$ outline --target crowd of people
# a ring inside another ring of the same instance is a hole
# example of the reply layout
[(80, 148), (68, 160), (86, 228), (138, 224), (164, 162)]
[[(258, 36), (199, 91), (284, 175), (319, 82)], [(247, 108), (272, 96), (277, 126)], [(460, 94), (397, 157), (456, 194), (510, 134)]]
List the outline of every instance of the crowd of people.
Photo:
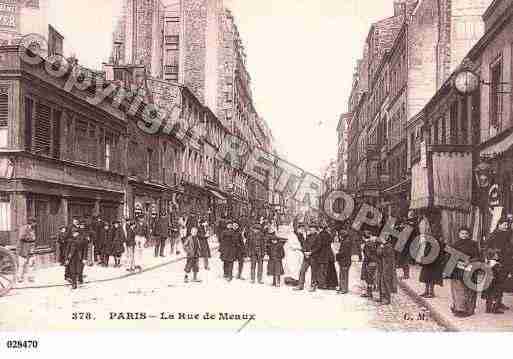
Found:
[[(503, 294), (513, 289), (513, 232), (511, 216), (501, 216), (495, 231), (481, 245), (473, 240), (471, 231), (465, 227), (458, 228), (457, 239), (451, 247), (467, 256), (467, 260), (460, 260), (452, 272), (444, 273), (447, 261), (446, 245), (436, 225), (440, 222), (433, 213), (410, 213), (407, 218), (396, 222), (397, 232), (408, 225), (414, 229), (402, 251), (397, 251), (395, 247), (398, 239), (393, 236), (380, 236), (380, 228), (368, 228), (357, 232), (347, 225), (338, 223), (330, 226), (327, 222), (293, 223), (293, 231), (299, 243), (302, 261), (298, 273), (293, 273), (283, 281), (298, 291), (305, 290), (306, 273), (310, 271), (310, 291), (323, 290), (336, 290), (341, 295), (349, 292), (349, 272), (355, 256), (362, 262), (360, 279), (364, 285), (362, 296), (389, 305), (393, 294), (397, 292), (397, 269), (402, 270), (402, 279), (410, 279), (410, 265), (420, 263), (411, 250), (412, 239), (419, 238), (417, 257), (427, 257), (432, 248), (423, 242), (427, 234), (439, 243), (440, 253), (433, 261), (421, 264), (419, 280), (425, 287), (421, 296), (427, 299), (435, 298), (435, 287), (444, 285), (444, 279), (450, 280), (453, 303), (451, 309), (456, 317), (469, 317), (475, 313), (478, 294), (486, 299), (486, 313), (502, 314), (509, 309), (503, 302)], [(200, 265), (209, 271), (209, 260), (212, 255), (208, 238), (214, 235), (218, 238), (220, 259), (223, 263), (223, 276), (229, 283), (234, 279), (244, 280), (244, 267), (247, 259), (250, 265), (250, 279), (253, 284), (263, 284), (264, 267), (267, 263), (267, 275), (272, 277), (272, 286), (281, 287), (284, 272), (285, 244), (288, 240), (277, 235), (277, 223), (262, 217), (257, 220), (232, 220), (225, 216), (214, 224), (208, 218), (182, 215), (172, 222), (167, 215), (154, 212), (149, 217), (139, 216), (132, 220), (107, 222), (98, 216), (89, 221), (73, 218), (71, 225), (60, 229), (58, 236), (58, 260), (65, 269), (64, 277), (75, 288), (84, 281), (84, 266), (92, 265), (121, 267), (121, 257), (126, 256), (127, 272), (142, 271), (143, 248), (153, 246), (154, 257), (165, 257), (167, 245), (171, 254), (178, 254), (181, 248), (186, 254), (184, 282), (199, 282)], [(18, 252), (20, 263), (20, 282), (30, 269), (30, 260), (35, 244), (35, 220), (31, 219), (21, 228)], [(484, 290), (479, 291), (465, 283), (465, 273), (476, 260), (488, 264), (493, 268), (493, 282)]]

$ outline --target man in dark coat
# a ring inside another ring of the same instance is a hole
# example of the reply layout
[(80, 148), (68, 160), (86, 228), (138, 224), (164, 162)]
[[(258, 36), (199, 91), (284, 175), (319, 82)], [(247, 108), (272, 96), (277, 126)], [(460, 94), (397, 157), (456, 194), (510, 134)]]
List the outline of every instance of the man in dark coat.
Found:
[(238, 270), (237, 279), (242, 280), (246, 280), (242, 276), (244, 266), (245, 256), (246, 256), (244, 238), (237, 222), (233, 222), (232, 227), (234, 234), (234, 243), (236, 250), (236, 257), (235, 259), (238, 263)]
[(331, 248), (331, 244), (333, 239), (330, 233), (328, 232), (326, 227), (323, 227), (319, 234), (317, 235), (316, 242), (312, 251), (312, 259), (314, 262), (317, 269), (317, 284), (320, 289), (328, 289), (327, 277), (328, 271), (328, 266), (330, 263), (334, 263), (334, 257), (333, 252)]
[(336, 260), (339, 266), (339, 287), (338, 294), (347, 294), (349, 290), (348, 285), (349, 272), (352, 261), (352, 250), (353, 244), (349, 235), (346, 231), (341, 231), (339, 235), (340, 245), (339, 250), (336, 256)]
[(68, 238), (69, 234), (68, 236), (67, 230), (65, 226), (64, 226), (59, 229), (59, 230), (57, 242), (58, 248), (58, 260), (61, 266), (65, 266), (66, 256), (66, 250)]
[(306, 277), (306, 272), (311, 268), (311, 287), (310, 291), (315, 291), (317, 284), (316, 280), (317, 280), (315, 263), (312, 257), (313, 251), (318, 249), (315, 246), (319, 244), (317, 240), (316, 225), (310, 225), (307, 233), (301, 233), (301, 226), (299, 228), (299, 233), (302, 235), (297, 237), (301, 245), (301, 250), (304, 256), (300, 271), (299, 281), (299, 285), (293, 290), (304, 290), (304, 286)]
[(187, 256), (185, 268), (184, 270), (185, 272), (184, 282), (188, 284), (189, 280), (188, 276), (192, 270), (193, 276), (192, 281), (198, 283), (202, 281), (197, 278), (199, 270), (199, 259), (201, 255), (199, 238), (198, 237), (198, 230), (196, 226), (191, 224), (192, 226), (189, 230), (189, 234), (183, 241), (183, 246)]
[(378, 279), (378, 287), (380, 295), (378, 301), (385, 305), (391, 305), (391, 293), (395, 293), (397, 289), (395, 285), (396, 274), (395, 259), (395, 252), (392, 244), (390, 238), (386, 239), (380, 239), (380, 243), (377, 249), (378, 269), (379, 276)]
[(92, 233), (93, 231), (93, 235), (94, 243), (93, 241), (94, 249), (94, 262), (97, 263), (101, 261), (102, 249), (102, 244), (100, 236), (100, 230), (103, 226), (103, 221), (101, 217), (99, 216), (94, 216), (91, 228)]
[(498, 263), (493, 268), (494, 278), (489, 288), (483, 293), (483, 297), (487, 299), (487, 311), (496, 314), (501, 314), (510, 307), (505, 306), (502, 301), (504, 289), (504, 285), (513, 268), (513, 253), (512, 232), (509, 228), (509, 224), (506, 216), (502, 216), (499, 221), (497, 228), (492, 234), (486, 244), (486, 254), (488, 259)]
[(269, 260), (267, 269), (268, 275), (273, 277), (273, 286), (280, 287), (281, 283), (281, 277), (284, 273), (283, 263), (282, 263), (284, 256), (285, 258), (284, 245), (287, 240), (283, 238), (277, 236), (275, 231), (271, 226), (268, 229), (269, 253)]
[(255, 281), (255, 272), (257, 269), (257, 276), (259, 284), (263, 284), (263, 264), (266, 251), (266, 237), (262, 231), (262, 229), (259, 224), (255, 223), (247, 232), (247, 241), (246, 245), (247, 249), (247, 253), (251, 261), (251, 281), (254, 285)]
[(232, 281), (233, 277), (233, 264), (237, 257), (238, 251), (237, 253), (236, 234), (231, 223), (229, 223), (226, 230), (221, 234), (220, 243), (220, 251), (221, 259), (223, 262), (224, 274), (224, 278), (228, 281)]
[(154, 257), (165, 257), (164, 251), (165, 245), (166, 240), (169, 234), (169, 226), (168, 219), (164, 216), (163, 212), (159, 218), (156, 212), (153, 212), (150, 219), (150, 231), (152, 239), (154, 243)]
[(72, 285), (72, 289), (77, 289), (77, 283), (83, 284), (83, 271), (87, 255), (87, 239), (84, 235), (79, 232), (79, 229), (74, 229), (68, 242), (68, 246), (66, 256), (66, 264), (68, 273), (69, 273)]

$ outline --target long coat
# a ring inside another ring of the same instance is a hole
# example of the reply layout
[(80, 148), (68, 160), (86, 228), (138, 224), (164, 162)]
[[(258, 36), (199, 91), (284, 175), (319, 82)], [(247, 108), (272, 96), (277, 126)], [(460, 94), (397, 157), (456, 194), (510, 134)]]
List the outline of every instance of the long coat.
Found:
[(111, 255), (116, 256), (120, 256), (123, 254), (124, 250), (124, 243), (126, 242), (126, 238), (123, 230), (121, 226), (117, 228), (112, 227), (112, 250)]
[[(437, 258), (431, 263), (426, 264), (422, 264), (422, 266), (419, 277), (419, 281), (423, 283), (430, 284), (435, 284), (443, 287), (443, 273), (445, 265), (444, 250), (444, 244), (437, 239), (438, 245), (439, 243), (440, 252)], [(425, 258), (427, 258), (429, 254), (429, 250), (430, 245), (427, 245), (425, 249)]]
[(271, 276), (274, 275), (284, 275), (284, 270), (282, 261), (285, 256), (284, 245), (286, 241), (285, 239), (276, 237), (270, 238), (269, 249), (269, 259), (267, 267), (267, 274)]
[(237, 259), (244, 258), (246, 254), (245, 251), (245, 246), (244, 239), (242, 235), (241, 231), (237, 230), (239, 231), (234, 231), (234, 240), (236, 251), (236, 257)]
[(390, 242), (386, 243), (377, 247), (377, 256), (378, 260), (377, 275), (378, 281), (377, 279), (378, 288), (384, 286), (388, 287), (388, 291), (392, 293), (397, 293), (397, 278), (395, 258), (395, 251), (391, 243)]
[(353, 245), (352, 241), (348, 238), (342, 240), (339, 249), (338, 253), (336, 255), (336, 260), (342, 268), (343, 267), (350, 267), (352, 263), (352, 253)]
[(99, 229), (97, 242), (100, 243), (101, 249), (100, 254), (103, 255), (110, 255), (112, 251), (112, 238), (110, 225), (106, 230), (104, 226)]
[(209, 240), (205, 226), (201, 225), (198, 231), (199, 246), (200, 254), (201, 259), (202, 258), (210, 258), (211, 256), (211, 252), (209, 243), (208, 238)]
[(246, 247), (247, 253), (250, 258), (263, 259), (265, 255), (266, 251), (266, 237), (259, 229), (255, 228), (250, 228), (247, 232), (247, 240)]
[(231, 262), (235, 261), (238, 257), (237, 258), (238, 253), (236, 233), (233, 230), (229, 229), (224, 231), (221, 235), (220, 242), (220, 252), (222, 261)]
[(334, 262), (334, 255), (331, 246), (333, 239), (330, 234), (326, 231), (322, 231), (317, 235), (316, 244), (314, 244), (314, 248), (312, 252), (314, 261), (318, 264), (328, 264)]
[(81, 275), (83, 266), (83, 262), (87, 257), (87, 238), (83, 234), (77, 235), (79, 236), (69, 238), (66, 253), (66, 259), (68, 267), (68, 272), (70, 276), (77, 275)]

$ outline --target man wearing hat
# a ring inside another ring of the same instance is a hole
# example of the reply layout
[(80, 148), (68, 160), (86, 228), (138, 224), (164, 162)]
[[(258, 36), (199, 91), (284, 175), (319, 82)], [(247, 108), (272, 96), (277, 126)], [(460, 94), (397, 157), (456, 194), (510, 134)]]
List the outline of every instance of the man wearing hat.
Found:
[(233, 264), (237, 257), (236, 237), (236, 233), (233, 226), (233, 222), (229, 222), (227, 225), (227, 229), (221, 234), (220, 243), (220, 250), (221, 260), (223, 261), (224, 277), (227, 281), (232, 281), (233, 277)]
[(494, 278), (489, 288), (482, 294), (486, 301), (486, 306), (487, 312), (497, 314), (502, 314), (504, 310), (511, 309), (503, 304), (503, 295), (505, 287), (505, 282), (508, 276), (512, 275), (513, 269), (513, 245), (512, 232), (510, 229), (510, 221), (506, 214), (503, 214), (498, 221), (497, 229), (491, 235), (485, 251), (487, 259), (492, 262), (497, 262), (498, 265), (494, 266)]
[[(247, 249), (248, 255), (251, 260), (251, 281), (254, 285), (255, 281), (255, 277), (257, 277), (259, 284), (263, 284), (263, 263), (265, 255), (266, 249), (266, 239), (261, 227), (258, 223), (254, 223), (251, 227), (247, 232)], [(255, 276), (255, 271), (257, 271), (257, 275)]]
[(236, 254), (235, 261), (239, 262), (238, 263), (237, 279), (242, 280), (246, 280), (242, 276), (244, 265), (245, 258), (246, 254), (245, 247), (244, 238), (238, 223), (234, 221), (232, 224), (232, 226), (234, 233), (234, 242)]
[(316, 291), (317, 281), (316, 283), (317, 277), (315, 263), (312, 258), (312, 253), (318, 249), (316, 246), (318, 244), (317, 239), (317, 224), (311, 224), (308, 229), (308, 232), (302, 236), (299, 236), (298, 239), (301, 245), (301, 250), (304, 256), (300, 271), (299, 281), (299, 285), (293, 290), (304, 290), (305, 281), (306, 277), (306, 272), (311, 268), (311, 291)]
[(36, 222), (35, 218), (29, 218), (26, 224), (20, 227), (18, 238), (18, 245), (17, 252), (19, 260), (20, 276), (19, 274), (18, 280), (21, 284), (23, 282), (26, 274), (28, 278), (29, 283), (34, 281), (31, 271), (32, 271), (34, 251), (35, 247), (36, 237), (35, 230)]

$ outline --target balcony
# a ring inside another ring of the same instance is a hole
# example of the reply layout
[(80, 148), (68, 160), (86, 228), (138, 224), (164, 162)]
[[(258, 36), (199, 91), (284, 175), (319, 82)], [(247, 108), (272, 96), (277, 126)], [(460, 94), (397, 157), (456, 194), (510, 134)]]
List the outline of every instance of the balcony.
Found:
[(168, 45), (174, 45), (178, 46), (179, 42), (179, 36), (177, 35), (166, 35), (165, 38), (165, 44)]

